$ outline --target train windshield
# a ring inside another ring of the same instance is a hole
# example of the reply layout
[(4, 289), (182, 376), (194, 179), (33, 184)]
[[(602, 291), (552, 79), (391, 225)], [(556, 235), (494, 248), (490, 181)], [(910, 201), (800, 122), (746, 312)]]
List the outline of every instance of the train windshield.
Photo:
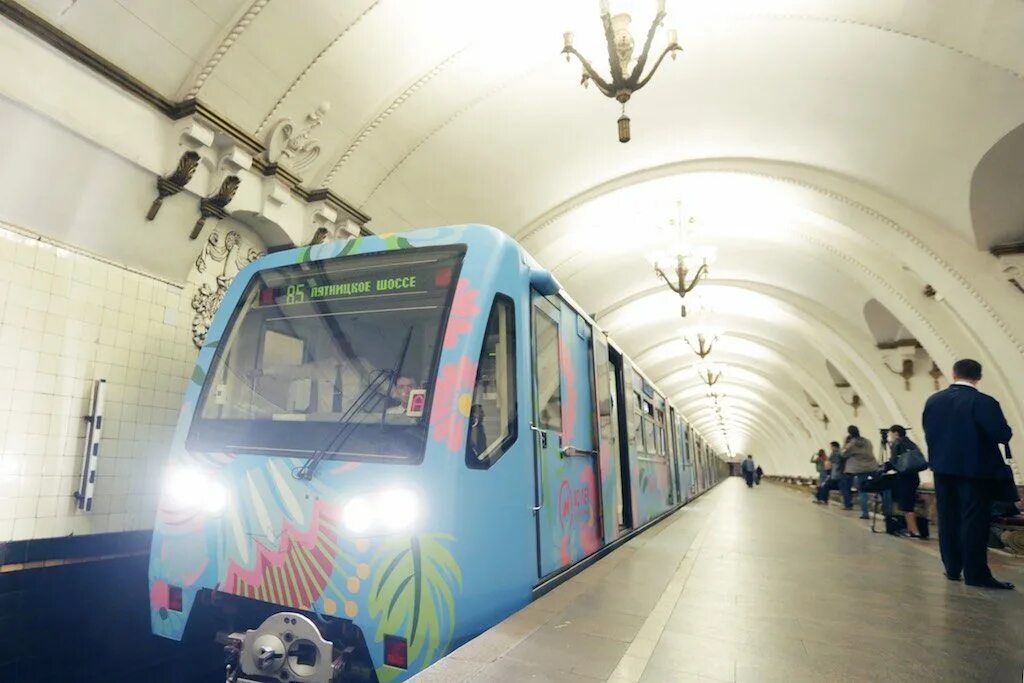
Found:
[(297, 457), (321, 454), (328, 458), (417, 462), (425, 449), (429, 404), (443, 331), (465, 247), (444, 247), (344, 257), (265, 270), (256, 274), (234, 313), (211, 365), (187, 442), (190, 449), (213, 451), (246, 451)]

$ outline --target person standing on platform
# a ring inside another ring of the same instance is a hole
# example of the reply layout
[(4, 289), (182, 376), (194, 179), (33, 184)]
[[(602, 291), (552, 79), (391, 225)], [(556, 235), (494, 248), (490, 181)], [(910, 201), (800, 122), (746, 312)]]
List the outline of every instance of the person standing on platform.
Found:
[(759, 485), (762, 477), (763, 477), (763, 472), (762, 468), (758, 465), (755, 471), (755, 484)]
[(934, 480), (939, 529), (940, 551), (947, 579), (959, 581), (962, 571), (965, 584), (994, 589), (1014, 589), (1014, 584), (994, 579), (987, 563), (987, 554), (992, 496), (998, 482), (1006, 473), (999, 445), (1009, 443), (1012, 433), (999, 404), (994, 398), (979, 391), (976, 386), (982, 377), (982, 365), (975, 360), (961, 359), (953, 365), (953, 383), (947, 388), (932, 395), (926, 402), (923, 414), (923, 423)]
[(848, 429), (848, 435), (846, 444), (841, 455), (843, 461), (844, 475), (842, 482), (842, 488), (844, 503), (844, 509), (848, 510), (852, 509), (851, 486), (856, 483), (862, 519), (870, 519), (868, 504), (869, 498), (867, 492), (863, 490), (863, 485), (867, 480), (869, 475), (879, 469), (879, 462), (875, 459), (871, 442), (862, 437), (858, 427), (851, 425)]
[[(899, 510), (903, 512), (906, 523), (906, 528), (900, 535), (915, 538), (921, 538), (915, 511), (917, 492), (920, 482), (918, 471), (899, 471), (899, 463), (901, 456), (910, 451), (919, 450), (918, 446), (907, 436), (905, 427), (898, 425), (892, 425), (887, 434), (887, 438), (891, 456), (889, 461), (883, 465), (884, 469), (897, 469), (896, 478), (892, 492), (895, 497)], [(890, 514), (887, 510), (886, 517)]]
[(748, 488), (752, 488), (754, 484), (754, 479), (756, 468), (752, 455), (748, 455), (746, 460), (743, 461), (741, 468), (742, 473), (748, 487)]
[(824, 449), (820, 449), (810, 460), (811, 463), (815, 465), (818, 476), (818, 484), (819, 488), (828, 480), (830, 467), (828, 457)]
[(817, 497), (817, 501), (827, 505), (829, 501), (829, 493), (832, 489), (841, 488), (843, 471), (842, 451), (839, 443), (833, 440), (830, 444), (831, 451), (828, 456), (828, 478), (819, 488)]

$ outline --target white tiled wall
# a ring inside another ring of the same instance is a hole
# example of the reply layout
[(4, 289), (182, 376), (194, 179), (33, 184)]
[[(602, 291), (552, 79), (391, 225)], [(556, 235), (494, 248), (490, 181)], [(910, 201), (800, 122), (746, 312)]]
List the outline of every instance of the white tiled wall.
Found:
[[(190, 338), (191, 290), (12, 232), (0, 221), (0, 541), (150, 528), (152, 524), (158, 483), (182, 397), (197, 352)], [(81, 473), (85, 423), (93, 382), (100, 377), (108, 381), (104, 423), (93, 513), (78, 513), (73, 496)]]

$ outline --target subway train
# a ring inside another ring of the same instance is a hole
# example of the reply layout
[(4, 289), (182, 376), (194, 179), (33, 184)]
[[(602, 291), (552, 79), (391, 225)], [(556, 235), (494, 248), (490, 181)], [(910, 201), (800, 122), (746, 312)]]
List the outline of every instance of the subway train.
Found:
[(202, 346), (185, 398), (159, 500), (149, 567), (151, 621), (154, 634), (176, 640), (215, 639), (224, 647), (227, 681), (402, 681), (413, 675), (727, 476), (727, 468), (660, 393), (543, 269), (511, 238), (490, 226), (457, 226), (325, 243), (270, 254), (244, 268), (229, 287)]

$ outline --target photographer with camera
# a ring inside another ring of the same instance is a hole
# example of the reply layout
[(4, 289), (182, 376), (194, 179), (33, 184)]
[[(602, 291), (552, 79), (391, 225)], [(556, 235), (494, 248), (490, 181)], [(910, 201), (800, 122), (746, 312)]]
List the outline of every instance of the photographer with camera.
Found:
[(856, 483), (858, 491), (858, 498), (861, 511), (860, 519), (870, 519), (868, 503), (869, 498), (868, 493), (863, 486), (872, 473), (878, 472), (879, 465), (874, 456), (871, 442), (861, 436), (858, 426), (850, 425), (848, 429), (848, 435), (841, 456), (843, 464), (844, 475), (841, 481), (841, 490), (843, 495), (844, 509), (849, 510), (853, 509), (851, 486)]
[(890, 454), (889, 460), (883, 464), (883, 471), (895, 470), (896, 474), (892, 490), (898, 509), (905, 514), (906, 528), (901, 530), (898, 535), (913, 538), (921, 538), (915, 512), (916, 496), (920, 481), (919, 472), (927, 468), (927, 462), (919, 447), (907, 436), (906, 429), (900, 425), (892, 425), (887, 432), (888, 447)]

